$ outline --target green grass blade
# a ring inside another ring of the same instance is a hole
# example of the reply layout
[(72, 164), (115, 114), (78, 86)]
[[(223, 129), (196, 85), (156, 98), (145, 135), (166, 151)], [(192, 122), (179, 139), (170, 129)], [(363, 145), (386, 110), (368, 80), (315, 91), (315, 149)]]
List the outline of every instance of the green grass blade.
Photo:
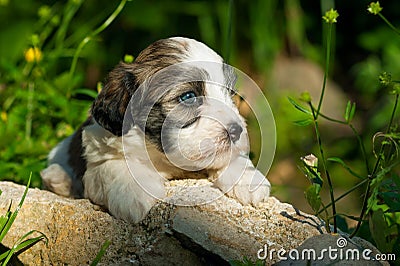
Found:
[[(11, 259), (12, 255), (26, 248), (30, 247), (43, 240), (45, 240), (46, 246), (48, 242), (48, 239), (44, 234), (40, 232), (35, 230), (31, 230), (31, 231), (27, 233), (19, 239), (17, 241), (14, 245), (9, 251), (5, 252), (2, 254), (0, 254), (0, 261), (4, 260), (2, 264), (3, 265), (7, 265), (8, 261)], [(39, 236), (28, 239), (25, 239), (32, 235), (33, 233), (37, 233), (41, 234)]]
[(108, 247), (110, 246), (111, 242), (110, 240), (106, 240), (102, 246), (100, 250), (93, 261), (90, 265), (93, 266), (97, 265), (100, 261), (101, 259), (104, 255)]
[(73, 95), (76, 96), (77, 94), (81, 94), (87, 96), (88, 96), (94, 99), (97, 97), (98, 93), (96, 91), (88, 89), (77, 89), (73, 91)]
[(0, 261), (3, 261), (6, 257), (7, 259), (7, 257), (10, 252), (10, 250), (5, 252), (1, 254), (0, 255)]
[[(6, 214), (0, 217), (0, 235), (1, 233), (4, 229), (11, 215), (11, 212), (8, 210)], [(9, 207), (10, 208), (11, 206), (11, 202)], [(0, 241), (1, 243), (1, 238)]]
[(0, 234), (0, 243), (4, 238), (5, 236), (8, 232), (17, 216), (19, 211), (20, 210), (25, 199), (28, 191), (31, 180), (32, 174), (31, 172), (29, 179), (28, 178), (28, 183), (26, 187), (23, 195), (15, 211), (10, 213), (10, 218), (9, 216), (8, 220)]
[[(16, 252), (33, 245), (42, 240), (46, 240), (44, 241), (46, 245), (48, 244), (48, 240), (47, 236), (43, 233), (39, 231), (35, 230), (31, 230), (18, 240), (15, 246)], [(36, 237), (31, 238), (27, 239), (30, 235), (35, 234), (33, 233), (37, 233), (40, 234)]]

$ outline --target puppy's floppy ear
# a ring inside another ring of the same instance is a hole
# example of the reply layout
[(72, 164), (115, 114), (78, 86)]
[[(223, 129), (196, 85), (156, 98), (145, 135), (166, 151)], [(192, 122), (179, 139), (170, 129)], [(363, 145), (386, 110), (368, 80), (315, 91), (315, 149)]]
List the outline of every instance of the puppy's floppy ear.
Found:
[(123, 123), (125, 112), (131, 98), (137, 87), (135, 75), (133, 74), (134, 64), (119, 63), (108, 75), (105, 85), (93, 103), (91, 110), (92, 115), (98, 124), (115, 135), (120, 136), (123, 134)]

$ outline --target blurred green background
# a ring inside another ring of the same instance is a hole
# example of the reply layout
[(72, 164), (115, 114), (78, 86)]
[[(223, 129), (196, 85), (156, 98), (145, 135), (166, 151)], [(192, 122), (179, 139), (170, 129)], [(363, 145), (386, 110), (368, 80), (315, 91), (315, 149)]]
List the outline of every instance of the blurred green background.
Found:
[[(267, 97), (274, 113), (277, 127), (277, 147), (275, 161), (268, 176), (273, 185), (273, 195), (305, 211), (310, 211), (305, 201), (303, 192), (309, 183), (298, 168), (300, 157), (311, 153), (318, 154), (313, 128), (296, 126), (293, 122), (303, 117), (287, 100), (288, 95), (296, 99), (304, 90), (310, 91), (314, 99), (318, 99), (323, 77), (325, 28), (321, 18), (324, 12), (332, 7), (336, 8), (340, 15), (335, 27), (333, 65), (322, 112), (337, 118), (343, 117), (346, 104), (349, 99), (357, 104), (356, 125), (365, 141), (367, 151), (372, 155), (372, 136), (385, 128), (393, 104), (385, 90), (380, 87), (377, 76), (383, 71), (390, 71), (395, 79), (400, 77), (400, 39), (378, 18), (367, 13), (368, 1), (323, 0), (319, 1), (279, 0), (205, 0), (201, 1), (165, 0), (136, 0), (128, 2), (122, 12), (113, 23), (89, 42), (80, 53), (76, 69), (70, 76), (71, 63), (79, 43), (101, 24), (118, 7), (119, 1), (89, 0), (50, 1), (28, 0), (20, 1), (0, 0), (0, 179), (25, 183), (32, 171), (34, 186), (40, 186), (39, 171), (45, 167), (47, 154), (59, 141), (72, 133), (86, 117), (91, 101), (97, 92), (98, 82), (103, 80), (107, 72), (128, 54), (135, 56), (153, 41), (172, 36), (186, 36), (202, 41), (222, 55), (232, 65), (242, 70), (255, 80)], [(328, 123), (322, 123), (323, 144), (327, 147), (327, 157), (332, 156), (340, 157), (364, 174), (359, 148), (349, 129)], [(341, 194), (359, 181), (335, 165), (330, 165), (336, 195)], [(397, 0), (383, 2), (383, 13), (396, 25), (400, 25), (400, 5)], [(359, 210), (361, 193), (355, 193), (339, 206), (339, 211)], [(254, 122), (250, 120), (249, 125), (255, 162), (260, 141), (256, 133), (257, 129)], [(242, 111), (246, 115), (245, 106)]]

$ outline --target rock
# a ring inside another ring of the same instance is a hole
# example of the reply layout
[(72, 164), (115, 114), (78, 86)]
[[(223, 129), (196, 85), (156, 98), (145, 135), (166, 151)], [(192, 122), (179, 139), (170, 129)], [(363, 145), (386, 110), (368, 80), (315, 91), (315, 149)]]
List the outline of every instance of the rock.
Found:
[[(298, 211), (288, 204), (282, 203), (273, 197), (256, 208), (242, 205), (233, 199), (226, 197), (206, 180), (181, 180), (169, 182), (167, 186), (168, 202), (160, 202), (152, 208), (145, 220), (138, 224), (129, 224), (114, 218), (99, 207), (84, 199), (76, 200), (58, 196), (50, 192), (37, 189), (29, 189), (26, 199), (10, 231), (2, 243), (7, 247), (11, 247), (16, 240), (27, 232), (34, 229), (43, 232), (49, 239), (48, 245), (39, 243), (19, 255), (18, 259), (27, 265), (86, 265), (93, 261), (104, 242), (108, 239), (112, 242), (101, 261), (104, 265), (223, 265), (232, 260), (242, 260), (244, 256), (255, 261), (259, 252), (266, 244), (270, 248), (290, 250), (297, 247), (311, 237), (325, 233), (325, 229), (318, 218)], [(9, 182), (0, 182), (0, 189), (4, 192), (0, 197), (0, 212), (5, 213), (11, 199), (15, 208), (23, 193), (25, 187)], [(201, 205), (187, 204), (196, 200), (204, 200), (217, 196), (217, 200)], [(274, 258), (266, 263), (271, 264), (278, 260)], [(193, 185), (198, 186), (202, 189), (193, 189)]]

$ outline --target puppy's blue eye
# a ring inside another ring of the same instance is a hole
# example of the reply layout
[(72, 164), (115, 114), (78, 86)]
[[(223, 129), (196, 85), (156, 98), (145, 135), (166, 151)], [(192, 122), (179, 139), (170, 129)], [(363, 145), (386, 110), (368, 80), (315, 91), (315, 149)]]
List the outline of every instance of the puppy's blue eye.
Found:
[(186, 104), (191, 104), (195, 103), (197, 98), (196, 99), (196, 94), (192, 91), (188, 91), (190, 92), (186, 92), (179, 96), (179, 102), (182, 102)]

